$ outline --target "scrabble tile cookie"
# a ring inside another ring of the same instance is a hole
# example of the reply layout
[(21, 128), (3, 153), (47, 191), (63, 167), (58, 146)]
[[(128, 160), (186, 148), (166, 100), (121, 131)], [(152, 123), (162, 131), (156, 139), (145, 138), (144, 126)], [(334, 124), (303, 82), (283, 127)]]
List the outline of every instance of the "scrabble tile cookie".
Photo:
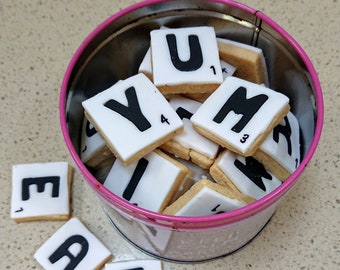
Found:
[(206, 179), (203, 179), (194, 184), (191, 188), (163, 211), (164, 214), (180, 216), (207, 216), (227, 212), (242, 207), (250, 203), (255, 201), (254, 199), (241, 194), (241, 193), (226, 186), (223, 186)]
[(151, 31), (151, 56), (153, 75), (153, 82), (163, 94), (186, 93), (210, 93), (214, 91), (223, 80), (214, 28), (205, 26), (200, 27), (192, 27), (172, 29), (166, 28)]
[(268, 85), (268, 76), (266, 64), (264, 56), (262, 50), (259, 48), (242, 43), (233, 41), (227, 39), (217, 38), (217, 42), (219, 51), (220, 58), (235, 67), (236, 69), (234, 76), (247, 80), (251, 82), (261, 84)]
[(274, 127), (277, 125), (288, 112), (290, 108), (288, 97), (280, 93), (260, 85), (256, 84), (234, 77), (228, 77), (221, 85), (202, 105), (191, 118), (195, 128), (201, 134), (222, 146), (242, 155), (247, 156), (252, 155)]
[(265, 167), (278, 177), (281, 181), (285, 181), (294, 171), (300, 163), (300, 137), (299, 124), (296, 118), (290, 111), (282, 120), (271, 132), (264, 142), (260, 146), (258, 150), (254, 153), (254, 157), (262, 163), (263, 163)]
[(61, 269), (99, 269), (112, 257), (111, 253), (98, 239), (95, 235), (91, 232), (76, 218), (72, 218), (59, 229), (38, 249), (34, 255), (34, 257), (44, 269), (54, 270)]
[(117, 195), (136, 205), (149, 210), (158, 212), (162, 211), (165, 207), (184, 192), (191, 184), (190, 171), (183, 165), (179, 162), (171, 158), (167, 155), (159, 150), (155, 150), (142, 158), (138, 161), (128, 166), (123, 166), (122, 163), (116, 160), (111, 169), (103, 185), (116, 195)]
[(228, 150), (224, 150), (219, 156), (211, 167), (210, 169), (210, 173), (214, 180), (222, 185), (229, 187), (255, 199), (259, 199), (268, 194), (281, 185), (281, 181), (266, 169), (263, 164), (252, 157), (244, 157), (236, 154)]
[(38, 220), (65, 220), (69, 219), (71, 213), (70, 208), (72, 173), (73, 171), (67, 162), (51, 162), (47, 163), (35, 163), (14, 165), (12, 168), (12, 186), (11, 209), (11, 218), (18, 222)]
[(88, 118), (84, 117), (83, 122), (82, 128), (81, 141), (80, 156), (82, 161), (87, 165), (91, 167), (95, 167), (105, 160), (113, 157), (113, 154), (107, 146), (105, 142), (101, 136), (87, 119)]
[(171, 107), (165, 98), (144, 74), (137, 74), (119, 83), (87, 100), (82, 103), (87, 118), (101, 135), (110, 149), (119, 160), (125, 165), (131, 164), (139, 159), (176, 135), (183, 130), (183, 123), (176, 113)]
[(159, 147), (186, 160), (190, 160), (194, 163), (205, 169), (209, 168), (214, 161), (217, 155), (219, 149), (219, 145), (213, 142), (205, 137), (201, 135), (194, 129), (192, 124), (190, 120), (191, 117), (197, 110), (201, 105), (201, 103), (185, 97), (178, 96), (169, 100), (169, 102), (172, 107), (177, 113), (182, 120), (184, 124), (184, 131), (180, 134), (179, 134), (169, 141)]
[(117, 262), (109, 263), (105, 265), (105, 270), (154, 270), (162, 270), (162, 262), (159, 260), (151, 260), (145, 259), (147, 260), (136, 260)]

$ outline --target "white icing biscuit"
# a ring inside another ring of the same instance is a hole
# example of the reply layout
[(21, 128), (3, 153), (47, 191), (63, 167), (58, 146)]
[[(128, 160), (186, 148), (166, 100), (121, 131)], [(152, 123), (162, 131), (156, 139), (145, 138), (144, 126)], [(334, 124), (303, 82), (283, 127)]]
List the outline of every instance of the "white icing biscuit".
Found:
[(220, 185), (209, 180), (203, 179), (194, 184), (188, 191), (172, 204), (163, 211), (164, 214), (180, 216), (208, 216), (231, 211), (244, 206), (254, 201), (254, 199), (243, 195), (238, 192), (231, 189), (229, 187)]
[(159, 260), (134, 260), (130, 261), (114, 262), (105, 265), (105, 270), (154, 270), (162, 270), (162, 262)]
[(282, 181), (286, 180), (294, 171), (300, 163), (300, 137), (299, 124), (296, 118), (290, 111), (282, 120), (271, 132), (264, 142), (260, 146), (258, 150), (254, 153), (254, 157), (262, 163), (263, 163), (266, 168), (272, 172)]
[(244, 157), (236, 154), (228, 150), (226, 150), (220, 154), (210, 169), (210, 173), (214, 180), (222, 185), (224, 185), (239, 191), (243, 194), (256, 199), (259, 199), (268, 194), (281, 185), (281, 181), (268, 171), (266, 169), (262, 164), (252, 157)]
[(95, 167), (96, 166), (105, 160), (113, 157), (113, 153), (110, 150), (106, 145), (105, 141), (103, 139), (90, 122), (84, 117), (83, 121), (81, 137), (81, 143), (80, 156), (82, 161), (86, 164), (91, 167)]
[(203, 135), (222, 146), (242, 155), (249, 156), (253, 154), (269, 133), (282, 119), (288, 112), (290, 107), (288, 97), (280, 93), (260, 85), (256, 84), (234, 77), (227, 77), (223, 83), (202, 105), (191, 118), (195, 128)]
[(165, 207), (185, 191), (191, 183), (190, 174), (189, 170), (179, 162), (171, 158), (159, 150), (155, 150), (136, 162), (128, 166), (123, 166), (117, 159), (114, 163), (103, 185), (113, 193), (138, 206), (153, 211), (158, 212), (162, 211)]
[(206, 169), (210, 167), (217, 155), (219, 149), (219, 145), (215, 143), (201, 135), (194, 129), (191, 121), (190, 120), (191, 117), (197, 110), (201, 105), (201, 103), (181, 96), (173, 97), (169, 102), (172, 107), (177, 113), (182, 120), (184, 124), (184, 131), (176, 136), (171, 140), (162, 145), (161, 148), (186, 160), (190, 160), (201, 167)]
[(76, 218), (72, 218), (59, 229), (38, 249), (34, 255), (34, 257), (44, 269), (56, 270), (63, 269), (100, 269), (112, 256), (110, 251), (100, 242), (96, 236), (92, 233)]
[(12, 168), (12, 190), (11, 213), (11, 218), (18, 222), (37, 220), (67, 220), (70, 216), (70, 199), (72, 176), (73, 169), (65, 162), (51, 162), (49, 163), (38, 163), (14, 165)]
[(263, 54), (262, 49), (242, 43), (233, 41), (227, 39), (217, 38), (217, 42), (219, 51), (220, 58), (230, 64), (237, 68), (234, 76), (247, 80), (254, 83), (269, 85), (267, 69), (265, 59)]
[(163, 94), (178, 93), (187, 93), (191, 92), (204, 93), (214, 91), (223, 80), (214, 28), (203, 26), (201, 27), (192, 27), (172, 29), (165, 28), (151, 31), (151, 54), (153, 74), (153, 80), (155, 84)]
[(173, 137), (183, 129), (183, 124), (181, 120), (165, 98), (144, 74), (138, 74), (123, 81), (87, 100), (82, 103), (88, 119), (102, 136), (109, 148), (124, 165), (128, 165), (138, 160), (143, 156)]

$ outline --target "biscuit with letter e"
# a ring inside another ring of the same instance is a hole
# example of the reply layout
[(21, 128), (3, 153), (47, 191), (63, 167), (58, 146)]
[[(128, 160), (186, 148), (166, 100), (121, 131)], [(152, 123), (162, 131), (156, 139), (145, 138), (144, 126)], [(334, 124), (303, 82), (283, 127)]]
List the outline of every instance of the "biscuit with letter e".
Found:
[(173, 137), (183, 130), (183, 123), (176, 113), (165, 98), (148, 78), (144, 74), (140, 73), (126, 79), (89, 99), (85, 100), (82, 104), (85, 110), (86, 117), (101, 135), (110, 149), (114, 154), (124, 165), (128, 165), (138, 160), (142, 157)]
[(67, 220), (70, 216), (70, 206), (72, 175), (73, 170), (67, 162), (49, 162), (45, 163), (36, 163), (13, 165), (12, 170), (12, 187), (11, 218), (18, 222), (38, 220)]
[(222, 146), (244, 156), (249, 156), (253, 154), (275, 126), (277, 125), (288, 112), (290, 108), (289, 102), (289, 98), (283, 94), (260, 85), (256, 84), (234, 77), (227, 77), (223, 83), (202, 105), (191, 118), (195, 128), (201, 134)]

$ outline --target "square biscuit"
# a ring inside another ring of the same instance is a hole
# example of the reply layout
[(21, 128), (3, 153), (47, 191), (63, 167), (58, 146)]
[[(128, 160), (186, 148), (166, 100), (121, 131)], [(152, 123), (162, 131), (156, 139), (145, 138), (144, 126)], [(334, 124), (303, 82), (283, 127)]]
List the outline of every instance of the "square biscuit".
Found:
[(290, 108), (288, 97), (280, 93), (263, 86), (230, 76), (226, 78), (219, 88), (212, 94), (209, 97), (195, 113), (191, 119), (196, 130), (204, 136), (220, 145), (241, 155), (248, 156), (253, 154), (275, 126), (277, 125), (288, 112)]
[(255, 201), (253, 198), (246, 196), (235, 190), (230, 189), (229, 187), (218, 184), (206, 179), (202, 179), (196, 183), (185, 193), (163, 211), (164, 214), (180, 216), (206, 216), (213, 215), (230, 211), (244, 206)]

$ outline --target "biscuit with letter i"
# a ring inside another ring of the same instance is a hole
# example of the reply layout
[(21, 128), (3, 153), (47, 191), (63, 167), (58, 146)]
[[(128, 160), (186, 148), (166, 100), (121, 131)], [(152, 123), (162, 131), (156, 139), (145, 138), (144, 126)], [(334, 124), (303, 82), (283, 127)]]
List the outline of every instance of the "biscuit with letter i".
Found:
[(151, 31), (151, 57), (153, 73), (153, 82), (163, 94), (190, 93), (211, 93), (222, 83), (223, 79), (217, 45), (215, 32), (213, 27), (201, 26), (203, 27), (192, 27), (172, 29), (166, 28)]
[(12, 187), (11, 210), (11, 218), (18, 222), (38, 220), (68, 220), (70, 216), (70, 202), (71, 186), (73, 173), (73, 169), (69, 166), (67, 162), (50, 162), (48, 163), (37, 163), (13, 165), (12, 170)]
[(152, 71), (151, 52), (151, 49), (149, 48), (146, 53), (139, 67), (138, 72), (138, 73), (142, 73), (146, 75), (152, 82), (153, 78)]
[(105, 270), (155, 270), (162, 270), (162, 262), (159, 260), (152, 260), (147, 259), (143, 260), (139, 260), (123, 261), (119, 262), (107, 263), (105, 266)]
[(276, 175), (281, 181), (285, 181), (294, 171), (300, 163), (300, 137), (299, 124), (296, 118), (290, 111), (283, 119), (272, 131), (256, 152), (254, 153), (254, 157), (262, 163), (263, 163), (265, 167)]
[(225, 79), (223, 83), (202, 105), (191, 118), (195, 128), (201, 134), (222, 146), (228, 149), (245, 156), (249, 156), (253, 154), (275, 126), (280, 122), (290, 109), (288, 97), (280, 93), (260, 85), (256, 84), (232, 76)]
[(254, 83), (260, 84), (269, 85), (268, 80), (268, 76), (266, 64), (262, 49), (242, 43), (233, 41), (227, 39), (217, 38), (217, 42), (219, 51), (220, 58), (235, 67), (236, 69), (234, 76), (247, 80)]
[(219, 156), (211, 167), (210, 169), (210, 173), (214, 180), (222, 185), (229, 186), (229, 187), (255, 199), (259, 199), (268, 194), (275, 189), (280, 186), (282, 182), (264, 167), (264, 165), (252, 157), (244, 157), (236, 154), (228, 150), (224, 150)]
[(119, 160), (125, 165), (131, 164), (170, 139), (179, 133), (183, 130), (183, 123), (166, 99), (146, 76), (140, 73), (129, 78), (117, 84), (87, 100), (82, 103), (87, 118), (101, 135), (110, 149)]
[(87, 165), (91, 167), (95, 167), (102, 162), (107, 159), (113, 157), (113, 154), (107, 146), (105, 142), (100, 135), (89, 121), (84, 116), (81, 137), (81, 143), (80, 156), (82, 161)]
[(118, 160), (115, 161), (103, 185), (113, 193), (138, 206), (153, 211), (158, 212), (162, 211), (165, 207), (183, 193), (191, 184), (191, 173), (186, 167), (159, 150), (155, 150), (129, 166), (125, 166)]
[(169, 103), (177, 113), (182, 120), (184, 124), (184, 131), (176, 136), (171, 140), (160, 146), (160, 148), (171, 153), (180, 157), (186, 160), (190, 160), (194, 163), (205, 169), (209, 168), (214, 161), (217, 155), (219, 149), (219, 145), (213, 142), (200, 134), (194, 129), (192, 124), (190, 120), (191, 117), (201, 105), (201, 103), (181, 96), (178, 96), (170, 99)]
[(72, 218), (60, 228), (38, 249), (34, 255), (34, 257), (44, 269), (66, 269), (101, 269), (102, 266), (111, 259), (112, 255), (110, 251), (101, 243), (95, 235), (91, 232), (76, 218)]
[(166, 208), (163, 212), (165, 214), (179, 216), (206, 216), (213, 215), (235, 210), (255, 201), (253, 198), (241, 194), (241, 193), (230, 188), (210, 181), (211, 180), (203, 179), (194, 184), (191, 188), (172, 204)]

